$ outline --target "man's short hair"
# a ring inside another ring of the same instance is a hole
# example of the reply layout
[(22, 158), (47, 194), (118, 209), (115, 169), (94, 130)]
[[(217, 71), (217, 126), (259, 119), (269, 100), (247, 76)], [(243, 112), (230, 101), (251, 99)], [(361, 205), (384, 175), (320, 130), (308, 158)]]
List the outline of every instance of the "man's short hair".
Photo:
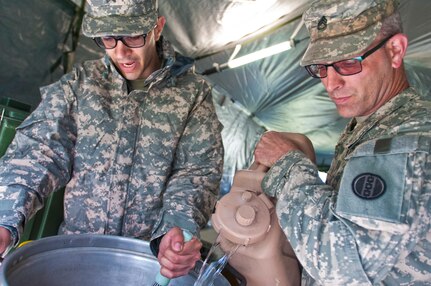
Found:
[(385, 19), (383, 22), (379, 37), (382, 39), (398, 33), (402, 33), (403, 31), (401, 16), (398, 10), (395, 13)]

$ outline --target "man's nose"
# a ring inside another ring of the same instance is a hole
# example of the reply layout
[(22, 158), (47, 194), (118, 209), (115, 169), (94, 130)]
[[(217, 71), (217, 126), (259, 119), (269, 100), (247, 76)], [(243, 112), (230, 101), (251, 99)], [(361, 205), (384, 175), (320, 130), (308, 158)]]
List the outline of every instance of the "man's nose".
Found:
[(322, 79), (322, 82), (329, 93), (343, 86), (344, 85), (344, 81), (343, 76), (338, 73), (332, 66), (328, 66), (330, 67), (327, 67), (327, 77)]
[(118, 40), (115, 49), (115, 53), (116, 51), (117, 56), (126, 55), (130, 52), (131, 49), (124, 44), (121, 40)]

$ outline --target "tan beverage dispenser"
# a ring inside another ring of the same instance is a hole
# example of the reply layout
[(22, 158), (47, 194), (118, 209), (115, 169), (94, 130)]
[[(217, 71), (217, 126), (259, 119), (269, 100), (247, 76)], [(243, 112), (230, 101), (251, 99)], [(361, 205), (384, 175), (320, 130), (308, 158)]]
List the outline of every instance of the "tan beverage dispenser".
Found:
[(278, 223), (274, 203), (262, 192), (261, 185), (266, 169), (252, 165), (251, 169), (237, 171), (230, 192), (221, 198), (217, 203), (215, 212), (212, 217), (212, 223), (215, 230), (219, 235), (220, 247), (228, 253), (233, 245), (239, 245), (236, 251), (229, 259), (229, 264), (245, 277), (248, 286), (293, 286), (300, 285), (300, 274), (299, 265), (292, 248), (288, 242)]

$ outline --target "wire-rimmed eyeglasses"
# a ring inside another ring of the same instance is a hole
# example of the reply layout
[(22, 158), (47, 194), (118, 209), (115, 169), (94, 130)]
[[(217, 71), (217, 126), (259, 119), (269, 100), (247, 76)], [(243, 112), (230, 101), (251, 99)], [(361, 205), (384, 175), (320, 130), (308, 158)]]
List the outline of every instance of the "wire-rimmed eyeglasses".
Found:
[(329, 64), (313, 64), (305, 66), (306, 70), (312, 77), (317, 78), (323, 78), (327, 77), (327, 71), (328, 67), (332, 66), (337, 73), (341, 75), (346, 76), (357, 74), (362, 71), (362, 66), (361, 62), (370, 55), (382, 47), (393, 35), (391, 35), (383, 40), (377, 45), (373, 48), (366, 52), (361, 56), (355, 57), (351, 59), (343, 60)]
[(112, 49), (116, 47), (117, 43), (119, 40), (126, 46), (130, 48), (139, 48), (144, 46), (146, 42), (146, 40), (147, 34), (141, 34), (143, 35), (131, 36), (109, 36), (99, 37), (93, 38), (93, 39), (99, 47), (103, 48), (104, 49)]

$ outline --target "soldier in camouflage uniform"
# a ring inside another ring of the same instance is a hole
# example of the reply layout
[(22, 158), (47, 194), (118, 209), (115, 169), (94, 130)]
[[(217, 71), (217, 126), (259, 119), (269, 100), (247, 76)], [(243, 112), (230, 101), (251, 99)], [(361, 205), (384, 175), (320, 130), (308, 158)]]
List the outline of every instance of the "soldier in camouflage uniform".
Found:
[(289, 134), (269, 132), (262, 137), (255, 150), (255, 161), (270, 168), (262, 183), (265, 193), (278, 199), (276, 209), (280, 224), (303, 267), (302, 285), (431, 285), (431, 100), (415, 91), (408, 83), (402, 61), (407, 48), (407, 37), (401, 33), (401, 21), (395, 0), (324, 0), (315, 2), (304, 14), (303, 18), (310, 33), (310, 43), (301, 61), (311, 75), (320, 79), (341, 116), (352, 118), (343, 133), (335, 149), (335, 156), (324, 184), (319, 177), (317, 167), (306, 155), (313, 147), (304, 135), (300, 141), (291, 139)]
[[(203, 79), (190, 70), (192, 60), (182, 57), (175, 58), (170, 44), (161, 37), (166, 18), (157, 15), (157, 2), (153, 0), (91, 0), (83, 24), (83, 34), (94, 38), (98, 44), (106, 50), (106, 56), (100, 60), (88, 61), (76, 67), (57, 82), (41, 88), (42, 100), (39, 106), (18, 128), (15, 139), (0, 162), (0, 225), (0, 253), (10, 242), (17, 243), (26, 223), (43, 205), (44, 199), (54, 191), (66, 185), (64, 201), (64, 221), (59, 232), (63, 234), (75, 234), (88, 233), (127, 236), (151, 241), (152, 248), (157, 249), (162, 268), (162, 274), (170, 278), (185, 274), (200, 257), (201, 242), (196, 237), (207, 222), (217, 199), (222, 170), (223, 150), (221, 138), (221, 127), (212, 104), (210, 89)], [(195, 236), (190, 242), (183, 244), (182, 228)]]

